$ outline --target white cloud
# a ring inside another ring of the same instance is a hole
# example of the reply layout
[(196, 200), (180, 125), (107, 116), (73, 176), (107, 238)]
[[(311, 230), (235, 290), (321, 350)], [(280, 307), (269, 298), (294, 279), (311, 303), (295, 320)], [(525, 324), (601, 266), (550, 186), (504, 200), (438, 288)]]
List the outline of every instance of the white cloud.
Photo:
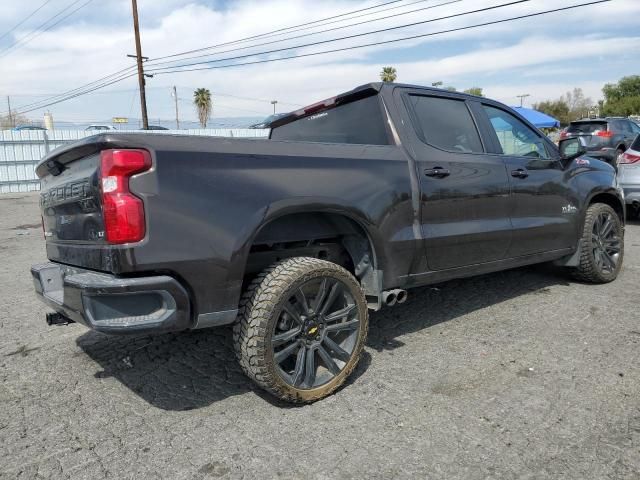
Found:
[[(526, 90), (532, 101), (556, 97), (577, 85), (591, 97), (598, 98), (604, 81), (615, 81), (620, 75), (637, 73), (637, 61), (630, 56), (640, 50), (640, 37), (633, 34), (640, 11), (639, 0), (617, 0), (606, 4), (510, 23), (345, 52), (251, 66), (158, 76), (148, 81), (151, 116), (171, 118), (172, 106), (169, 90), (172, 85), (184, 86), (180, 94), (186, 97), (192, 88), (204, 86), (215, 92), (302, 104), (306, 104), (376, 79), (381, 66), (392, 64), (398, 69), (400, 81), (427, 84), (440, 79), (463, 88), (474, 85), (482, 86), (488, 95), (513, 103), (509, 98)], [(40, 100), (19, 95), (63, 92), (133, 64), (125, 55), (134, 52), (129, 0), (111, 0), (94, 6), (34, 40), (15, 53), (0, 58), (0, 91), (16, 95), (16, 105)], [(242, 0), (214, 8), (209, 1), (165, 0), (161, 2), (140, 2), (144, 54), (153, 57), (226, 42), (376, 4), (376, 2), (292, 0)], [(502, 9), (298, 50), (303, 53), (421, 34), (573, 4), (568, 0), (538, 0)], [(49, 108), (59, 118), (106, 118), (131, 112), (136, 79), (132, 78), (112, 87), (117, 93), (86, 96)], [(223, 55), (243, 54), (367, 31), (503, 3), (508, 0), (469, 0), (343, 30), (339, 30)], [(222, 97), (214, 110), (226, 116), (272, 111), (270, 103)], [(38, 6), (36, 2), (3, 2), (0, 6), (0, 32), (4, 31)], [(446, 0), (429, 1), (350, 21), (336, 21), (324, 29), (440, 3)], [(37, 20), (14, 32), (17, 38), (26, 35)], [(318, 29), (301, 30), (292, 35), (307, 34)], [(195, 116), (184, 103), (184, 115)], [(279, 40), (281, 36), (270, 36), (262, 41)], [(224, 50), (249, 44), (242, 43), (224, 47)], [(41, 18), (55, 14), (54, 8)], [(574, 64), (579, 75), (571, 73)], [(289, 55), (291, 51), (270, 56)]]

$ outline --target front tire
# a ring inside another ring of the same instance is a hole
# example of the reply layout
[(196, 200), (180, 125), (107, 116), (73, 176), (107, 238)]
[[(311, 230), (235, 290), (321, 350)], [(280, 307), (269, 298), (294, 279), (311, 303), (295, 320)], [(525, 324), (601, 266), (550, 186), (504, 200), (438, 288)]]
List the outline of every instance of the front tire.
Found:
[(314, 258), (297, 257), (284, 260), (265, 270), (251, 282), (242, 297), (238, 321), (234, 327), (234, 344), (240, 364), (246, 375), (261, 387), (282, 400), (297, 403), (308, 403), (330, 395), (343, 383), (357, 365), (368, 331), (368, 311), (365, 295), (357, 280), (347, 270), (333, 263)]
[(586, 213), (580, 247), (580, 255), (578, 268), (573, 269), (573, 276), (579, 280), (591, 283), (607, 283), (615, 280), (622, 266), (624, 251), (624, 233), (621, 220), (611, 206), (600, 203), (596, 203), (589, 206)]

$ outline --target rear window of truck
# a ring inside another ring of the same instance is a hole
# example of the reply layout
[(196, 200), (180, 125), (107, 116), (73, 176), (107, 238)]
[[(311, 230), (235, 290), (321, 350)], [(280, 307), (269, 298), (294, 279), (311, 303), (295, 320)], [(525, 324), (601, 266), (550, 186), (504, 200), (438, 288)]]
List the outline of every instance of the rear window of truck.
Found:
[(377, 96), (371, 96), (307, 116), (273, 129), (270, 138), (274, 140), (304, 141), (315, 142), (377, 145), (390, 145), (380, 101)]
[(607, 122), (576, 122), (570, 124), (567, 130), (569, 133), (584, 134), (591, 134), (597, 131), (607, 131)]

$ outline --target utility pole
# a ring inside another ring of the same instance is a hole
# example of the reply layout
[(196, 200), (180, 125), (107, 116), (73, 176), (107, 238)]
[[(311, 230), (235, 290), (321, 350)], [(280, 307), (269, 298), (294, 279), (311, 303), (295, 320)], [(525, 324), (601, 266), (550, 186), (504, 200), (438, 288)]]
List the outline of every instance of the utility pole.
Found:
[(520, 98), (520, 107), (523, 107), (523, 102), (524, 98), (526, 98), (530, 96), (530, 94), (521, 94), (523, 95), (518, 95), (515, 97)]
[(14, 128), (15, 126), (11, 109), (10, 98), (11, 97), (7, 96), (8, 113), (9, 119), (9, 124), (11, 128)]
[(143, 61), (139, 29), (138, 11), (137, 4), (137, 0), (132, 0), (132, 7), (134, 28), (136, 49), (136, 57), (139, 83), (142, 119), (144, 130), (148, 129), (148, 122), (145, 87), (145, 77), (143, 69)]
[(275, 116), (276, 110), (276, 104), (278, 103), (277, 100), (273, 100), (270, 102), (273, 106), (273, 112)]
[(178, 99), (177, 90), (176, 86), (173, 86), (173, 91), (172, 96), (174, 97), (175, 105), (176, 128), (176, 129), (180, 129), (179, 119), (178, 106)]

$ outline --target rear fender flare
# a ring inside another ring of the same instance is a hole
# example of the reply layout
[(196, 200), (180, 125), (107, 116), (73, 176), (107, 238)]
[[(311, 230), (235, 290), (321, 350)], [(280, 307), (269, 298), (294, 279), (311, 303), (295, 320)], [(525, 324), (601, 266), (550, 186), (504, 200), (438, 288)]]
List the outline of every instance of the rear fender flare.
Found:
[(264, 227), (277, 219), (288, 215), (300, 213), (325, 213), (343, 216), (357, 224), (366, 235), (373, 254), (373, 262), (375, 270), (382, 271), (385, 263), (384, 244), (374, 225), (374, 221), (362, 212), (333, 198), (319, 197), (302, 197), (276, 201), (257, 212), (247, 219), (247, 228), (239, 235), (234, 248), (234, 253), (229, 270), (229, 281), (243, 280), (245, 270), (250, 249), (257, 236)]

